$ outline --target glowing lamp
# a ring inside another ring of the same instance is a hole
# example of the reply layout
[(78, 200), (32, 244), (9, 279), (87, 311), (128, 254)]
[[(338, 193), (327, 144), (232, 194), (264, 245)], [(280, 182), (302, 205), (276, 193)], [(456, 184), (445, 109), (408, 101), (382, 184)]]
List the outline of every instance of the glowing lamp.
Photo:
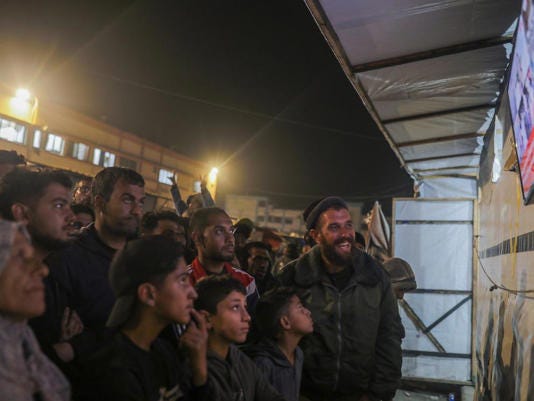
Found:
[(216, 181), (217, 177), (219, 171), (218, 168), (214, 167), (215, 168), (212, 168), (210, 172), (208, 178), (210, 183), (211, 181), (212, 183)]

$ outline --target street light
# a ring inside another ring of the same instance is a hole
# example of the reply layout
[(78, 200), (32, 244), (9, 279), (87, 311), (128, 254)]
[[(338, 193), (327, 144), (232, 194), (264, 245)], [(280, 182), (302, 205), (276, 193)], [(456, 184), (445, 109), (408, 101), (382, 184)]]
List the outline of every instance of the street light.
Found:
[(213, 167), (210, 172), (208, 176), (209, 183), (210, 182), (214, 184), (217, 178), (217, 174), (218, 176), (219, 171), (217, 167)]
[(31, 123), (35, 123), (36, 116), (37, 112), (37, 99), (32, 95), (28, 89), (24, 88), (20, 88), (15, 91), (15, 96), (10, 99), (9, 104), (11, 111), (12, 115), (17, 118)]

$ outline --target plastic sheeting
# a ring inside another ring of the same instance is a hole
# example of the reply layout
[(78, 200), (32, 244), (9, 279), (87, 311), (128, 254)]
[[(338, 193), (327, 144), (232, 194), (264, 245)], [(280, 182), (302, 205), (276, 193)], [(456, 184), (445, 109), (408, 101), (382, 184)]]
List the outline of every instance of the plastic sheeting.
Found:
[(450, 156), (474, 153), (480, 154), (483, 146), (483, 137), (478, 137), (476, 138), (470, 138), (450, 141), (403, 147), (399, 149), (406, 161), (415, 160), (423, 158), (435, 157)]
[(357, 74), (358, 78), (364, 87), (378, 113), (382, 119), (388, 119), (486, 104), (496, 101), (500, 83), (507, 64), (507, 48), (510, 44), (491, 47), (466, 53), (455, 54), (434, 59), (429, 59)]
[(475, 110), (464, 112), (448, 114), (443, 116), (428, 118), (423, 118), (388, 124), (386, 126), (391, 136), (397, 144), (411, 141), (444, 137), (463, 134), (480, 133), (482, 134), (486, 132), (493, 117), (494, 109), (486, 108), (488, 109)]
[(455, 168), (451, 169), (429, 170), (431, 171), (423, 170), (414, 170), (415, 173), (422, 177), (437, 176), (468, 176), (476, 178), (478, 172), (478, 168), (474, 167), (469, 168)]
[[(419, 289), (423, 293), (409, 293), (405, 295), (405, 300), (424, 324), (428, 327), (469, 296), (472, 289), (472, 270), (473, 202), (468, 200), (449, 200), (397, 199), (394, 204), (394, 255), (404, 259), (409, 263), (414, 271)], [(471, 313), (472, 303), (468, 300), (430, 331), (448, 355), (422, 356), (405, 356), (403, 363), (403, 375), (406, 377), (462, 381), (470, 381), (471, 369)], [(401, 308), (401, 317), (406, 330), (406, 336), (402, 345), (404, 350), (415, 351), (438, 352), (437, 348), (410, 319)], [(458, 294), (429, 292), (428, 290), (466, 291)], [(467, 356), (462, 358), (451, 354), (461, 354)]]
[(444, 214), (442, 210), (447, 209), (447, 220), (471, 220), (473, 215), (473, 202), (469, 200), (451, 202), (447, 200), (414, 200), (406, 201), (396, 200), (395, 205), (395, 212), (396, 220), (407, 220), (411, 221), (430, 220), (443, 220)]
[(472, 179), (456, 178), (447, 178), (425, 179), (420, 188), (420, 196), (423, 198), (476, 198), (477, 194), (477, 185), (476, 180)]
[(515, 14), (511, 19), (510, 2), (499, 0), (446, 0), (442, 1), (416, 0), (401, 1), (395, 0), (372, 1), (368, 0), (338, 0), (334, 1), (320, 0), (319, 2), (338, 37), (350, 63), (356, 65), (448, 46), (452, 44), (463, 43), (499, 36), (506, 32), (515, 18)]
[[(472, 233), (472, 226), (465, 224), (415, 224), (397, 225), (395, 229), (395, 256), (407, 260), (415, 271), (418, 287), (426, 289), (441, 289), (470, 290), (472, 277), (471, 267), (472, 263), (472, 251), (471, 247)], [(444, 240), (448, 246), (444, 247)], [(397, 214), (396, 219), (400, 218)]]
[(468, 166), (477, 167), (479, 163), (480, 155), (471, 155), (467, 156), (449, 157), (451, 158), (433, 160), (416, 162), (406, 163), (410, 168), (417, 169), (445, 168), (449, 167), (462, 166)]

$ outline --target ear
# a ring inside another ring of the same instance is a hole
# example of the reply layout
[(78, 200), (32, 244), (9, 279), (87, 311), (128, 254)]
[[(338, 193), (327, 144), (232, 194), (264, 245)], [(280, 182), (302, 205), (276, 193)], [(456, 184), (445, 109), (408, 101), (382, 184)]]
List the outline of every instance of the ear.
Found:
[(13, 215), (15, 221), (25, 224), (29, 223), (30, 214), (29, 216), (29, 210), (27, 206), (22, 204), (23, 203), (16, 203), (11, 206), (11, 211)]
[(287, 315), (283, 315), (280, 319), (280, 325), (284, 330), (288, 330), (291, 329), (291, 324), (289, 319)]
[(102, 210), (105, 204), (106, 203), (104, 198), (100, 195), (96, 195), (94, 198), (94, 207), (95, 211), (99, 211)]
[(155, 305), (156, 291), (155, 287), (152, 284), (148, 283), (144, 283), (140, 285), (139, 284), (137, 291), (137, 295), (142, 304), (153, 307)]
[(204, 246), (204, 240), (203, 233), (197, 231), (193, 231), (191, 234), (191, 237), (195, 246)]
[(319, 243), (321, 238), (320, 230), (318, 230), (314, 228), (309, 231), (309, 233), (313, 240), (317, 243)]
[(199, 310), (198, 312), (204, 317), (206, 324), (207, 329), (210, 330), (212, 327), (211, 315), (208, 311), (204, 310)]

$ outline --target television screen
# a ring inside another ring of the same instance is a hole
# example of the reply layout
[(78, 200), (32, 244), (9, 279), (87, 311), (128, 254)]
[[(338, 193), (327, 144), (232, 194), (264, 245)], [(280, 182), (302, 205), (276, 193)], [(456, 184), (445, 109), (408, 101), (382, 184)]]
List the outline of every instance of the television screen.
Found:
[(523, 0), (522, 9), (517, 30), (508, 89), (508, 94), (510, 102), (510, 108), (519, 166), (525, 204), (533, 200), (534, 185), (534, 137), (533, 132), (534, 106), (534, 0)]

